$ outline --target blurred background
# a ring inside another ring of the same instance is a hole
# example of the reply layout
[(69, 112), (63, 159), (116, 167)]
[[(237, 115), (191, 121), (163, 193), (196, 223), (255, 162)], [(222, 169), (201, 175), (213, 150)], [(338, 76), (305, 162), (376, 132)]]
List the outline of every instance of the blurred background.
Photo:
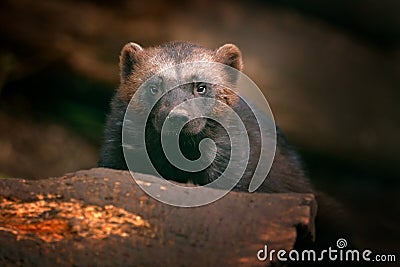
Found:
[(183, 1), (152, 0), (142, 1), (123, 0), (111, 1), (44, 0), (40, 1), (18, 0), (2, 0), (0, 7), (0, 177), (23, 177), (29, 179), (38, 179), (96, 166), (104, 121), (109, 110), (109, 101), (119, 81), (118, 58), (120, 50), (125, 43), (133, 41), (146, 47), (174, 40), (185, 40), (197, 43), (209, 48), (216, 48), (225, 43), (234, 43), (240, 47), (243, 53), (246, 74), (254, 80), (268, 99), (277, 122), (286, 134), (290, 142), (299, 148), (311, 177), (317, 186), (342, 202), (352, 215), (355, 240), (364, 247), (387, 253), (398, 251), (400, 236), (400, 106), (400, 2), (395, 0), (327, 0), (213, 1), (209, 0)]

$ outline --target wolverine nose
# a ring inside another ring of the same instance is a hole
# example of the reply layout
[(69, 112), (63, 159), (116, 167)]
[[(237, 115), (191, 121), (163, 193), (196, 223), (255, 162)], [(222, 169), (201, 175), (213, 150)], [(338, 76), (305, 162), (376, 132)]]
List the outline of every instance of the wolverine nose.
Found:
[(168, 117), (174, 125), (181, 125), (189, 121), (189, 116), (188, 112), (184, 109), (174, 109), (173, 112), (172, 110), (168, 116)]

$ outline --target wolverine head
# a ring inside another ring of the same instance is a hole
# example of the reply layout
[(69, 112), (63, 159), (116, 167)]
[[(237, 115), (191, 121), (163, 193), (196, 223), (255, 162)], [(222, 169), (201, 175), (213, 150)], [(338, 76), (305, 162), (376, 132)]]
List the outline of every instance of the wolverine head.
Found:
[[(121, 83), (118, 92), (119, 98), (129, 102), (135, 93), (141, 94), (134, 106), (139, 114), (146, 105), (152, 104), (149, 122), (157, 132), (176, 132), (174, 128), (181, 127), (181, 133), (189, 135), (195, 135), (201, 132), (207, 124), (207, 118), (213, 116), (217, 113), (222, 116), (221, 105), (213, 105), (206, 99), (214, 99), (233, 107), (239, 99), (234, 92), (235, 85), (238, 77), (236, 72), (228, 69), (242, 70), (242, 59), (240, 50), (234, 44), (226, 44), (215, 50), (206, 49), (191, 43), (183, 42), (173, 42), (158, 46), (144, 49), (136, 43), (128, 43), (122, 49), (120, 59), (120, 75)], [(165, 124), (166, 120), (170, 122)]]

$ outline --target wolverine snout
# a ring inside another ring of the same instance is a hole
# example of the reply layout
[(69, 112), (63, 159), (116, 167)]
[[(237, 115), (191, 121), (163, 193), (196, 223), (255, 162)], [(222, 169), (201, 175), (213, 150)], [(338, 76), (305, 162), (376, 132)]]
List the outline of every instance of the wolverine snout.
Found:
[(172, 121), (173, 123), (177, 125), (181, 125), (181, 123), (185, 123), (189, 121), (190, 119), (190, 117), (188, 111), (184, 109), (180, 108), (179, 109), (175, 109), (171, 111), (167, 117), (167, 119), (173, 120)]

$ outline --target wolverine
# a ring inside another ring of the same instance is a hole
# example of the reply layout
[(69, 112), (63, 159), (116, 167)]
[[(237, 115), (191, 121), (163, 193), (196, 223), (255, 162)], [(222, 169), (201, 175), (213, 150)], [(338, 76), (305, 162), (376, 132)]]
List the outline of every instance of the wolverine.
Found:
[[(245, 100), (237, 93), (238, 85), (237, 73), (243, 70), (242, 53), (236, 45), (226, 44), (214, 50), (204, 48), (190, 42), (171, 42), (155, 47), (143, 48), (135, 43), (129, 43), (124, 46), (120, 55), (120, 84), (111, 102), (111, 111), (106, 122), (104, 138), (98, 166), (116, 169), (127, 170), (129, 165), (124, 156), (124, 149), (129, 149), (134, 163), (130, 171), (153, 174), (141, 161), (140, 154), (135, 145), (136, 137), (143, 134), (145, 142), (145, 149), (152, 164), (160, 177), (177, 182), (201, 185), (209, 184), (218, 179), (229, 166), (229, 161), (249, 146), (248, 160), (245, 167), (233, 189), (237, 191), (247, 191), (257, 166), (265, 163), (260, 161), (262, 128), (260, 128), (254, 112)], [(318, 213), (316, 218), (317, 238), (315, 244), (296, 244), (304, 248), (310, 246), (319, 250), (324, 249), (340, 238), (351, 240), (347, 226), (347, 216), (335, 200), (313, 188), (304, 170), (298, 153), (289, 145), (280, 129), (274, 126), (276, 143), (272, 164), (266, 178), (255, 192), (282, 193), (315, 193), (318, 203)], [(162, 139), (167, 139), (172, 136), (178, 139), (177, 143), (171, 143), (188, 161), (195, 161), (203, 157), (208, 165), (204, 168), (194, 171), (187, 171), (171, 163), (164, 150)], [(237, 135), (248, 134), (248, 143), (236, 143), (237, 149), (232, 145), (228, 132), (230, 125), (227, 109), (198, 104), (203, 100), (216, 100), (233, 110), (244, 124), (244, 130)], [(223, 68), (207, 68), (208, 63), (216, 63), (238, 71), (230, 72)], [(142, 114), (148, 102), (154, 102), (147, 117)], [(203, 145), (203, 140), (213, 140), (214, 145)], [(203, 69), (191, 63), (200, 62), (205, 64)], [(132, 141), (124, 144), (124, 134)], [(168, 128), (166, 121), (172, 121), (172, 129)], [(130, 122), (130, 127), (124, 128), (124, 124)], [(189, 77), (181, 83), (182, 76)], [(199, 77), (201, 73), (207, 76)], [(173, 88), (166, 91), (166, 87)], [(166, 69), (171, 71), (162, 72)]]
[[(179, 79), (177, 71), (157, 77), (157, 73), (167, 68), (193, 62), (219, 63), (239, 71), (243, 70), (242, 54), (238, 47), (232, 44), (226, 44), (214, 50), (207, 49), (188, 42), (171, 42), (156, 47), (144, 48), (135, 43), (128, 43), (123, 47), (120, 57), (120, 84), (111, 102), (111, 112), (107, 120), (104, 139), (98, 166), (124, 170), (128, 169), (123, 151), (122, 132), (124, 117), (132, 97), (142, 88), (142, 92), (139, 101), (130, 105), (134, 110), (134, 117), (140, 117), (143, 106), (151, 99), (163, 94), (157, 101), (146, 121), (145, 132), (146, 148), (152, 164), (163, 178), (183, 183), (193, 183), (199, 185), (204, 185), (216, 180), (225, 171), (232, 156), (232, 147), (227, 131), (219, 122), (206, 116), (200, 116), (208, 109), (195, 104), (187, 105), (183, 108), (174, 108), (182, 103), (195, 99), (214, 99), (224, 103), (237, 113), (245, 126), (245, 130), (248, 136), (250, 150), (248, 162), (244, 172), (234, 189), (238, 191), (245, 191), (248, 187), (260, 157), (261, 137), (261, 131), (253, 112), (243, 99), (235, 93), (238, 76), (221, 68), (213, 69), (205, 73), (214, 80), (227, 86), (220, 86), (197, 79), (201, 70), (189, 64), (182, 66), (178, 73), (194, 78), (179, 85), (175, 80)], [(303, 170), (298, 154), (286, 141), (278, 127), (276, 133), (277, 138), (275, 156), (268, 177), (257, 190), (263, 192), (313, 192), (313, 188)], [(214, 141), (215, 147), (211, 146), (203, 152), (207, 160), (207, 155), (216, 155), (208, 167), (198, 171), (190, 172), (179, 168), (172, 164), (164, 153), (161, 141), (164, 134), (166, 139), (170, 132), (162, 128), (167, 118), (180, 124), (184, 125), (179, 133), (179, 150), (187, 160), (197, 160), (202, 154), (199, 149), (200, 142), (205, 139), (210, 139)], [(221, 108), (211, 107), (209, 113), (213, 116), (223, 119), (227, 113)], [(164, 87), (172, 80), (178, 85), (166, 93)], [(142, 164), (138, 162), (136, 172), (146, 172), (145, 168), (141, 169)], [(135, 124), (131, 130), (133, 136), (142, 129), (135, 129)], [(151, 78), (152, 82), (146, 82)]]

